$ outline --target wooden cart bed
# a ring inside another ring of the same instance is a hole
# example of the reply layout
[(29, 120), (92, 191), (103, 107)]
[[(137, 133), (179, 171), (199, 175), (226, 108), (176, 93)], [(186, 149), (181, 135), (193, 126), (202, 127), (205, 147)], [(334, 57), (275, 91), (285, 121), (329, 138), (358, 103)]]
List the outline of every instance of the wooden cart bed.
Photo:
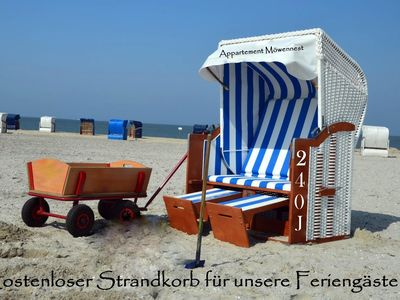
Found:
[(31, 161), (27, 163), (30, 194), (43, 194), (64, 199), (73, 198), (120, 197), (130, 198), (139, 197), (146, 197), (146, 191), (149, 181), (151, 173), (151, 169), (139, 163), (131, 161), (125, 160), (108, 163), (66, 163), (55, 159), (48, 158)]

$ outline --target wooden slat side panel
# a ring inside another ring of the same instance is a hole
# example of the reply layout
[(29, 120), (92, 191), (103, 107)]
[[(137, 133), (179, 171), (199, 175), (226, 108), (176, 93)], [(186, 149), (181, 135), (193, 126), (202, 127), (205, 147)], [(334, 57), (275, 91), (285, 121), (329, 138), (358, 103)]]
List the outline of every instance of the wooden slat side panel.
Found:
[(167, 196), (163, 197), (166, 207), (170, 226), (176, 229), (184, 232), (188, 234), (197, 234), (198, 230), (198, 214), (197, 210), (193, 205), (191, 201), (184, 200)]
[(250, 243), (246, 227), (246, 223), (244, 219), (243, 214), (240, 208), (230, 207), (231, 206), (220, 205), (216, 203), (207, 203), (207, 208), (209, 216), (214, 237), (222, 241), (228, 242), (241, 247), (250, 247)]
[(27, 165), (28, 182), (29, 184), (29, 190), (34, 190), (34, 181), (33, 177), (32, 162), (28, 162)]
[(200, 191), (202, 186), (202, 171), (203, 153), (203, 149), (204, 141), (206, 138), (206, 134), (190, 134), (188, 140), (188, 152), (186, 174), (186, 193), (190, 193)]
[(69, 168), (68, 164), (62, 162), (54, 159), (42, 159), (38, 160), (32, 161), (32, 173), (35, 191), (45, 193), (57, 194), (62, 195), (63, 191), (64, 184), (67, 174)]
[(151, 173), (151, 168), (101, 168), (79, 167), (71, 167), (65, 186), (64, 195), (73, 195), (75, 192), (78, 180), (79, 172), (86, 172), (86, 179), (82, 189), (81, 194), (83, 196), (87, 194), (116, 193), (133, 193), (135, 190), (139, 172), (145, 172), (145, 179), (143, 185), (142, 191), (145, 192), (148, 185)]

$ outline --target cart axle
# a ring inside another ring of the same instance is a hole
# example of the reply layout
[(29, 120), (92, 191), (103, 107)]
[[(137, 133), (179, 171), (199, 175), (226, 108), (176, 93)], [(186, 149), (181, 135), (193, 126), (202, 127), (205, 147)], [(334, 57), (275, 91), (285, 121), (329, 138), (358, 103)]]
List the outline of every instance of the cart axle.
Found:
[(39, 210), (37, 213), (37, 215), (51, 217), (63, 219), (65, 219), (63, 220), (67, 219), (67, 216), (62, 215), (48, 212), (42, 211), (44, 210)]

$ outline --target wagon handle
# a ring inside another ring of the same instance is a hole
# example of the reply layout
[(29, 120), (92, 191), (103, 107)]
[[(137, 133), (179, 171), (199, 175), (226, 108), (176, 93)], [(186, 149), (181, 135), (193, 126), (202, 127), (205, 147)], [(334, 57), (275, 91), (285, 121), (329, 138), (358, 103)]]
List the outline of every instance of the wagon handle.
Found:
[(174, 168), (169, 174), (162, 184), (159, 186), (155, 192), (151, 197), (143, 208), (140, 209), (146, 211), (147, 209), (147, 208), (156, 197), (159, 193), (164, 187), (176, 172), (180, 167), (186, 159), (188, 155), (188, 153), (185, 153), (184, 155), (177, 164)]

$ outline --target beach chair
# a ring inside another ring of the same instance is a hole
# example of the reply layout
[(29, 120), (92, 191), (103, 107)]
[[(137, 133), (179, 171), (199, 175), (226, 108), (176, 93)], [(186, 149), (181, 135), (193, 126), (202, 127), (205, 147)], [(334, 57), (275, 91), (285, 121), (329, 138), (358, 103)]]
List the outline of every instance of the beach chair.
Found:
[(387, 127), (375, 126), (368, 126), (364, 125), (362, 126), (361, 141), (361, 155), (365, 156), (369, 156), (388, 157), (389, 153), (389, 130)]
[(7, 131), (7, 113), (0, 113), (0, 133), (6, 133)]
[[(353, 152), (365, 116), (367, 100), (367, 81), (361, 69), (322, 29), (301, 31), (225, 41), (220, 42), (217, 51), (210, 55), (200, 70), (202, 77), (221, 84), (220, 130), (213, 133), (208, 181), (208, 187), (241, 190), (243, 195), (232, 202), (207, 203), (207, 209), (213, 232), (216, 238), (246, 247), (250, 246), (247, 234), (249, 230), (267, 233), (272, 238), (289, 243), (321, 242), (344, 238), (350, 234), (351, 201), (351, 185)], [(200, 187), (205, 135), (190, 135), (186, 189), (188, 193), (198, 191)], [(260, 197), (256, 209), (231, 204), (252, 202), (253, 197)]]
[(117, 140), (127, 140), (127, 133), (128, 135), (127, 128), (128, 120), (111, 119), (108, 124), (108, 139)]
[(6, 129), (9, 130), (19, 130), (20, 128), (20, 115), (18, 114), (7, 114), (6, 123)]
[(55, 118), (53, 117), (47, 116), (43, 116), (40, 118), (39, 127), (39, 131), (42, 132), (48, 132), (50, 133), (55, 132)]
[(82, 118), (80, 118), (80, 134), (83, 135), (95, 135), (95, 123), (94, 119)]
[(130, 120), (132, 121), (129, 121), (128, 137), (133, 140), (137, 139), (138, 138), (142, 138), (142, 135), (143, 123), (139, 121)]

